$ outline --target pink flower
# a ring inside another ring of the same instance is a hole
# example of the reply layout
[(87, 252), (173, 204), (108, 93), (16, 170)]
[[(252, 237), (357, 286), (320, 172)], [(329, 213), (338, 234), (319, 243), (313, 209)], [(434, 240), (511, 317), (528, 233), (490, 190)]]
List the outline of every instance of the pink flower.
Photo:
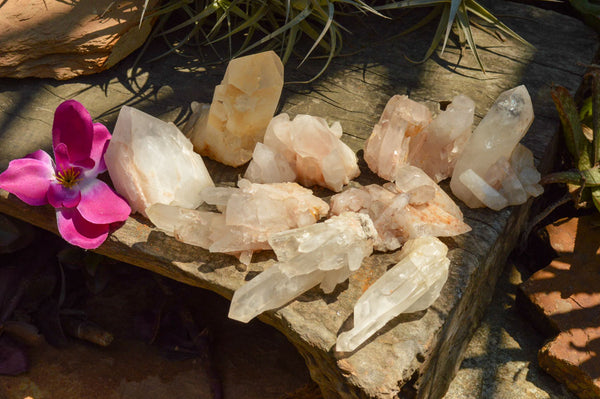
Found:
[(87, 249), (94, 249), (101, 245), (108, 236), (110, 224), (127, 220), (131, 211), (130, 206), (105, 183), (96, 177), (107, 169), (103, 157), (112, 134), (101, 123), (93, 123), (88, 111), (76, 100), (68, 100), (59, 105), (55, 112), (52, 132), (55, 163), (46, 152), (39, 150), (23, 158), (11, 161), (6, 171), (0, 174), (0, 188), (12, 193), (26, 203), (35, 206), (49, 204), (56, 208), (58, 230), (63, 238), (71, 244)]

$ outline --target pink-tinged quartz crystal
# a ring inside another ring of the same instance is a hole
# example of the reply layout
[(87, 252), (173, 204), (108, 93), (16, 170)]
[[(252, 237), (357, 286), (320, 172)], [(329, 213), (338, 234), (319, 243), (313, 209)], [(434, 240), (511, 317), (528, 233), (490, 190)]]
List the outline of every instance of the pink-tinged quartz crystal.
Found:
[(156, 226), (183, 242), (205, 248), (212, 252), (228, 253), (238, 256), (242, 263), (249, 264), (254, 251), (269, 249), (268, 238), (273, 233), (313, 224), (326, 215), (329, 209), (327, 203), (312, 194), (311, 190), (302, 187), (295, 183), (256, 184), (242, 178), (238, 183), (239, 188), (227, 187), (210, 187), (205, 189), (202, 194), (205, 202), (216, 206), (221, 213), (186, 209), (159, 204), (150, 207), (147, 212), (150, 219)]
[(424, 140), (420, 149), (415, 153), (410, 161), (411, 165), (419, 167), (429, 175), (434, 181), (438, 182), (451, 176), (455, 164), (471, 134), (474, 117), (475, 104), (470, 98), (464, 95), (457, 95), (445, 110), (439, 113), (436, 117), (423, 131)]
[(332, 214), (339, 214), (346, 211), (366, 213), (370, 216), (380, 236), (373, 246), (378, 250), (394, 250), (410, 239), (425, 236), (452, 236), (462, 234), (471, 230), (469, 226), (464, 222), (462, 213), (458, 207), (446, 193), (430, 178), (421, 169), (408, 165), (397, 169), (397, 178), (395, 183), (387, 183), (383, 186), (371, 185), (359, 188), (351, 188), (332, 197), (330, 202)]
[(256, 145), (253, 158), (246, 171), (245, 178), (257, 182), (279, 182), (296, 180), (306, 186), (319, 185), (338, 192), (352, 179), (360, 174), (355, 153), (344, 143), (340, 139), (342, 135), (342, 128), (338, 121), (329, 126), (325, 119), (308, 115), (297, 115), (292, 121), (287, 114), (283, 113), (273, 118), (267, 128), (264, 139), (264, 145)]
[(365, 145), (364, 158), (370, 169), (384, 179), (391, 181), (395, 179), (398, 169), (404, 165), (410, 164), (412, 159), (418, 154), (424, 142), (423, 129), (432, 121), (432, 115), (427, 107), (410, 99), (405, 95), (395, 95), (388, 101), (379, 121), (374, 127), (371, 135)]
[(222, 82), (215, 89), (213, 100), (210, 106), (195, 103), (192, 108), (194, 113), (184, 131), (192, 142), (196, 151), (226, 165), (239, 166), (249, 161), (256, 143), (262, 141), (267, 126), (274, 114), (280, 97), (283, 85), (283, 64), (275, 52), (268, 51), (234, 59), (230, 61)]

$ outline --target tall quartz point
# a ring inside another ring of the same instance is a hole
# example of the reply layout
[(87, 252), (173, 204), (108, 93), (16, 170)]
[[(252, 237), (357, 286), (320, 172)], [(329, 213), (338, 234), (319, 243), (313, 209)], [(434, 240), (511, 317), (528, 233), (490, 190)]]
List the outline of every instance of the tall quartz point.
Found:
[(371, 254), (373, 249), (372, 242), (377, 234), (369, 217), (363, 214), (348, 212), (328, 219), (324, 222), (271, 235), (269, 241), (279, 261), (245, 284), (235, 292), (230, 306), (229, 317), (246, 323), (264, 311), (282, 306), (318, 284), (327, 293), (332, 292), (336, 285), (344, 281), (361, 266), (363, 259)]
[(365, 213), (370, 216), (378, 233), (378, 238), (374, 244), (375, 249), (383, 251), (396, 249), (409, 239), (425, 236), (453, 236), (465, 233), (472, 229), (463, 221), (463, 215), (459, 208), (449, 196), (422, 170), (413, 166), (405, 165), (397, 169), (397, 180), (393, 183), (387, 183), (383, 186), (373, 184), (359, 188), (353, 187), (333, 196), (330, 201), (331, 209), (330, 213), (337, 214), (348, 211)]
[(214, 186), (211, 178), (200, 155), (194, 152), (191, 142), (185, 137), (173, 123), (167, 123), (129, 106), (123, 106), (120, 111), (112, 137), (104, 157), (110, 177), (117, 191), (126, 198), (134, 212), (138, 212), (146, 216), (146, 208), (157, 203), (168, 204), (185, 208), (197, 208), (202, 202), (201, 192), (204, 188)]
[(272, 249), (267, 240), (271, 234), (312, 224), (326, 215), (329, 209), (327, 203), (312, 194), (311, 190), (302, 187), (295, 183), (261, 184), (254, 184), (242, 178), (238, 183), (239, 188), (229, 187), (211, 187), (203, 190), (203, 198), (206, 203), (216, 206), (222, 213), (178, 208), (159, 204), (148, 209), (148, 217), (159, 228), (183, 242), (202, 247), (210, 251), (237, 255), (242, 263), (249, 264), (254, 251)]
[(447, 257), (448, 248), (438, 238), (425, 236), (408, 241), (401, 250), (399, 262), (385, 273), (361, 295), (354, 308), (354, 325), (351, 330), (341, 333), (338, 337), (336, 345), (336, 351), (343, 352), (349, 352), (353, 351), (380, 329), (389, 321), (400, 314), (420, 311), (430, 307), (438, 297), (447, 279), (450, 261)]
[(237, 58), (230, 61), (221, 84), (215, 88), (213, 100), (210, 106), (194, 103), (192, 109), (194, 113), (184, 130), (192, 142), (196, 151), (224, 164), (237, 167), (249, 161), (256, 143), (262, 141), (267, 126), (274, 114), (280, 97), (283, 85), (283, 64), (275, 52), (269, 51)]
[(292, 121), (285, 112), (273, 118), (267, 128), (264, 139), (264, 145), (257, 145), (254, 151), (253, 157), (244, 177), (252, 181), (265, 183), (270, 182), (297, 181), (306, 186), (319, 185), (337, 192), (341, 191), (343, 186), (360, 174), (356, 155), (346, 144), (341, 141), (342, 128), (339, 122), (334, 122), (330, 127), (325, 119), (309, 115), (297, 115)]
[(507, 206), (521, 204), (525, 202), (529, 196), (537, 196), (543, 191), (539, 183), (540, 175), (535, 168), (531, 151), (518, 143), (529, 128), (534, 118), (531, 100), (526, 88), (522, 85), (501, 94), (473, 133), (455, 166), (450, 185), (452, 192), (470, 207), (474, 208), (486, 206), (495, 210), (499, 210)]
[(382, 178), (392, 181), (396, 178), (397, 170), (404, 165), (409, 164), (422, 147), (425, 137), (422, 133), (425, 128), (432, 120), (432, 114), (426, 106), (409, 99), (406, 95), (395, 95), (388, 101), (380, 118), (365, 145), (364, 158), (370, 169)]
[(419, 167), (437, 182), (445, 179), (451, 176), (455, 165), (471, 134), (474, 117), (475, 104), (470, 98), (464, 95), (457, 95), (445, 110), (439, 113), (436, 117), (423, 131), (424, 139), (420, 149), (416, 152), (410, 161), (411, 165)]

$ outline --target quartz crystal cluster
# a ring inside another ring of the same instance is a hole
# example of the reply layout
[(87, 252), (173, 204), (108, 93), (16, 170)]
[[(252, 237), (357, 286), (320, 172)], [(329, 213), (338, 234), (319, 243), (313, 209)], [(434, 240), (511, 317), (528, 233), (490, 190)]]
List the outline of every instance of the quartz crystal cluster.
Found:
[(400, 261), (383, 275), (363, 293), (355, 305), (354, 310), (354, 325), (351, 330), (341, 333), (338, 337), (336, 345), (336, 351), (346, 352), (353, 351), (393, 318), (404, 312), (415, 312), (423, 310), (432, 305), (439, 295), (443, 286), (447, 280), (450, 261), (447, 257), (448, 248), (438, 239), (434, 237), (421, 237), (407, 241), (400, 252)]
[(191, 107), (194, 113), (184, 130), (192, 142), (197, 152), (230, 166), (241, 166), (250, 160), (256, 143), (262, 141), (267, 126), (275, 112), (283, 86), (283, 64), (274, 51), (265, 52), (238, 58), (230, 61), (221, 84), (216, 86), (211, 106), (196, 103)]
[(338, 214), (348, 211), (366, 213), (371, 217), (378, 232), (378, 238), (375, 242), (375, 249), (384, 251), (397, 249), (405, 242), (410, 239), (426, 236), (452, 236), (462, 234), (472, 229), (463, 221), (463, 215), (459, 208), (449, 196), (428, 176), (419, 168), (407, 165), (397, 168), (397, 177), (395, 183), (387, 183), (383, 186), (373, 184), (358, 188), (352, 187), (339, 194), (334, 195), (331, 199), (331, 214)]
[(470, 135), (474, 116), (474, 103), (469, 97), (462, 95), (456, 96), (446, 109), (433, 120), (431, 113), (427, 107), (410, 99), (406, 96), (396, 95), (389, 100), (382, 114), (379, 122), (375, 127), (365, 146), (365, 159), (370, 169), (386, 180), (395, 180), (399, 168), (408, 164), (416, 166), (422, 169), (437, 182), (450, 176), (458, 157)]
[(173, 123), (167, 123), (131, 107), (123, 106), (120, 111), (113, 134), (104, 157), (111, 179), (116, 189), (130, 204), (132, 211), (146, 215), (146, 208), (155, 203), (169, 204), (185, 208), (196, 208), (202, 203), (201, 190), (214, 185), (200, 155), (194, 152), (190, 142)]
[(237, 255), (242, 263), (249, 264), (254, 251), (271, 249), (267, 239), (274, 233), (310, 225), (326, 215), (329, 209), (328, 204), (313, 195), (311, 191), (294, 183), (262, 184), (252, 183), (242, 178), (238, 183), (239, 188), (229, 187), (211, 187), (204, 190), (202, 195), (205, 202), (216, 206), (219, 212), (186, 209), (158, 204), (148, 209), (148, 216), (153, 223), (168, 234), (175, 236), (180, 241), (205, 248), (212, 252), (218, 252)]
[(458, 157), (462, 152), (471, 134), (474, 117), (475, 104), (470, 98), (464, 95), (457, 95), (445, 110), (439, 113), (435, 118), (424, 130), (422, 134), (424, 136), (421, 147), (410, 160), (410, 164), (419, 167), (438, 183), (451, 176)]
[(456, 164), (450, 184), (452, 192), (470, 207), (474, 208), (486, 206), (495, 210), (499, 210), (507, 206), (521, 204), (525, 202), (529, 196), (538, 196), (543, 190), (539, 184), (540, 174), (536, 169), (531, 151), (518, 143), (526, 133), (534, 118), (533, 109), (530, 97), (525, 86), (519, 86), (501, 94), (472, 134)]
[(254, 150), (253, 158), (247, 169), (245, 177), (252, 181), (265, 183), (274, 182), (297, 181), (306, 186), (319, 185), (337, 192), (341, 191), (343, 186), (360, 173), (357, 163), (357, 157), (347, 145), (341, 141), (342, 131), (341, 126), (338, 121), (329, 126), (325, 119), (308, 115), (297, 115), (292, 121), (285, 112), (271, 119), (264, 137), (264, 145), (258, 144)]
[(407, 95), (395, 95), (387, 103), (379, 121), (375, 126), (365, 145), (364, 158), (370, 169), (384, 179), (392, 181), (396, 177), (397, 169), (409, 163), (422, 146), (424, 137), (422, 131), (432, 121), (432, 115), (429, 109), (424, 105), (409, 99)]
[(229, 317), (243, 322), (247, 322), (264, 311), (282, 306), (313, 287), (319, 284), (326, 293), (332, 292), (337, 284), (344, 281), (361, 266), (363, 259), (371, 254), (373, 249), (372, 242), (377, 234), (369, 217), (363, 214), (347, 212), (320, 223), (271, 235), (269, 239), (269, 243), (277, 255), (279, 261), (235, 291), (230, 308)]

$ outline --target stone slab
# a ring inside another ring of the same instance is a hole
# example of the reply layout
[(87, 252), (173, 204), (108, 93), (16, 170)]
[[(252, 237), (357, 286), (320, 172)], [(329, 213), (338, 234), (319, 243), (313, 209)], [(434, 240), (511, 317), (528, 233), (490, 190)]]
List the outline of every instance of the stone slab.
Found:
[(518, 302), (542, 331), (553, 338), (539, 350), (538, 359), (540, 366), (581, 398), (595, 398), (600, 396), (600, 360), (596, 355), (600, 350), (600, 328), (596, 325), (600, 317), (600, 281), (597, 277), (600, 251), (600, 245), (597, 238), (600, 231), (600, 216), (596, 215), (560, 220), (546, 227), (551, 246), (560, 255), (545, 268), (535, 273), (519, 287)]
[[(143, 44), (152, 29), (153, 19), (145, 19), (143, 23), (139, 23), (142, 12), (143, 0), (124, 2), (105, 0), (70, 2), (55, 0), (27, 0), (16, 2), (5, 2), (0, 5), (0, 77), (49, 77), (57, 79), (69, 79), (77, 76), (97, 73), (113, 66)], [(148, 1), (149, 11), (157, 4), (157, 0)]]
[[(345, 44), (345, 56), (334, 59), (326, 75), (310, 86), (289, 84), (284, 87), (280, 110), (291, 114), (306, 113), (341, 121), (345, 133), (342, 139), (362, 156), (361, 148), (390, 96), (402, 93), (433, 106), (462, 92), (470, 96), (477, 102), (476, 116), (479, 121), (501, 91), (522, 83), (528, 86), (537, 118), (523, 143), (532, 149), (541, 168), (546, 170), (551, 160), (551, 144), (558, 122), (549, 92), (551, 81), (575, 91), (585, 68), (577, 63), (591, 63), (597, 47), (594, 34), (577, 21), (565, 16), (523, 5), (496, 3), (493, 8), (506, 22), (534, 45), (534, 49), (509, 40), (501, 42), (476, 28), (474, 32), (487, 73), (483, 76), (470, 52), (463, 53), (451, 43), (442, 60), (436, 57), (421, 65), (410, 64), (404, 57), (420, 58), (428, 46), (433, 27), (394, 41), (381, 40), (405, 27), (402, 23), (384, 23), (378, 19), (366, 19)], [(450, 248), (451, 267), (449, 279), (436, 303), (429, 310), (398, 317), (351, 355), (340, 357), (333, 352), (336, 335), (352, 326), (352, 307), (362, 292), (398, 258), (398, 253), (377, 253), (367, 259), (359, 272), (327, 296), (315, 288), (284, 307), (263, 314), (260, 318), (283, 332), (304, 357), (312, 377), (320, 386), (325, 398), (409, 397), (438, 398), (442, 396), (459, 365), (465, 348), (491, 298), (496, 281), (526, 219), (528, 205), (499, 211), (462, 209), (473, 232), (444, 241)], [(188, 115), (190, 101), (210, 102), (214, 86), (222, 79), (224, 65), (214, 65), (202, 68), (184, 58), (172, 57), (158, 63), (144, 65), (134, 80), (124, 64), (113, 71), (60, 84), (45, 80), (0, 80), (0, 166), (3, 170), (10, 160), (41, 148), (50, 149), (50, 128), (54, 109), (63, 99), (76, 98), (88, 108), (95, 119), (112, 128), (120, 105), (132, 105), (160, 118), (181, 124)], [(153, 228), (145, 218), (133, 216), (100, 247), (98, 252), (231, 298), (233, 291), (274, 260), (269, 251), (258, 255), (247, 271), (241, 271), (235, 259), (179, 243)], [(28, 207), (3, 191), (0, 195), (0, 211), (28, 221), (51, 231), (56, 231), (53, 209), (46, 207)], [(216, 182), (230, 185), (244, 169), (234, 169), (206, 162)], [(322, 66), (317, 59), (297, 70), (287, 66), (286, 81), (307, 79)], [(362, 164), (359, 182), (366, 184), (378, 181)]]

